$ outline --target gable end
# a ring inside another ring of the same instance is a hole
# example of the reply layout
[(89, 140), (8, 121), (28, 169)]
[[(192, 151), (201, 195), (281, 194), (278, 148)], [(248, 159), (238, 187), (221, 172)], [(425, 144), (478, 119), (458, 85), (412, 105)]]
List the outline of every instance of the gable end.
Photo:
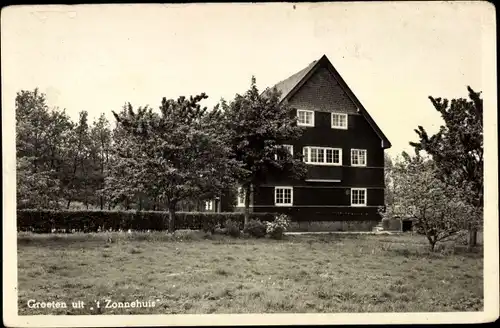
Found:
[[(282, 91), (281, 101), (293, 101), (293, 98), (301, 89), (313, 76), (320, 68), (327, 68), (330, 72), (340, 88), (350, 100), (360, 114), (363, 115), (369, 124), (381, 140), (381, 147), (385, 149), (392, 147), (390, 142), (358, 99), (325, 55), (324, 55), (317, 61), (312, 63), (307, 67), (289, 78), (281, 82), (275, 86), (278, 90)], [(288, 81), (286, 90), (280, 89), (280, 84), (286, 81)], [(296, 83), (294, 87), (290, 88), (291, 83)], [(297, 77), (299, 77), (302, 76), (301, 80), (297, 82)], [(307, 68), (310, 70), (306, 72)]]

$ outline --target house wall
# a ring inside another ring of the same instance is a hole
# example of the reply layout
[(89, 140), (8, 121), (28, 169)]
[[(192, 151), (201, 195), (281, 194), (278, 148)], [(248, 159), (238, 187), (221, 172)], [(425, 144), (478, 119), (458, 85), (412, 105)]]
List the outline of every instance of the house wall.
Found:
[(336, 111), (351, 113), (357, 113), (357, 108), (346, 93), (345, 93), (329, 70), (325, 67), (320, 67), (289, 101), (294, 107), (311, 110)]
[[(329, 70), (325, 67), (318, 70), (295, 94), (288, 102), (293, 108), (311, 110), (315, 110), (315, 127), (303, 127), (303, 134), (299, 141), (287, 143), (293, 145), (294, 154), (301, 153), (304, 146), (317, 146), (342, 148), (342, 166), (332, 166), (308, 165), (307, 179), (341, 180), (338, 182), (311, 182), (288, 179), (269, 178), (266, 184), (256, 187), (254, 192), (253, 211), (260, 212), (278, 212), (290, 214), (296, 221), (349, 220), (380, 220), (380, 216), (377, 212), (377, 208), (384, 205), (384, 151), (382, 147), (381, 140), (367, 121), (358, 111), (354, 103), (340, 87)], [(293, 186), (293, 207), (274, 207), (274, 186), (286, 186)], [(367, 188), (367, 207), (351, 207), (350, 191), (352, 187)], [(348, 113), (348, 130), (331, 129), (331, 111)], [(353, 149), (367, 149), (367, 167), (351, 167), (351, 150)]]

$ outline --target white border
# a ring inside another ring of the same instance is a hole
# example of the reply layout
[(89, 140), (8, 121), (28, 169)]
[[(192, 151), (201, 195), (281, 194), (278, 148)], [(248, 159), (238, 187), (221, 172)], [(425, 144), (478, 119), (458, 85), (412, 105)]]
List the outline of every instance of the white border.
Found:
[[(493, 4), (486, 2), (458, 2), (445, 4), (461, 10), (465, 9), (480, 15), (481, 24), (481, 47), (477, 52), (481, 59), (480, 71), (482, 79), (481, 87), (483, 92), (484, 108), (484, 203), (485, 220), (484, 225), (484, 310), (480, 312), (362, 313), (326, 313), (272, 314), (257, 313), (253, 314), (161, 315), (106, 315), (92, 316), (70, 315), (53, 316), (49, 315), (25, 316), (17, 316), (17, 249), (16, 218), (15, 133), (14, 99), (6, 98), (6, 93), (2, 92), (2, 116), (3, 208), (3, 317), (5, 326), (22, 327), (85, 327), (146, 326), (198, 326), (219, 325), (223, 326), (246, 325), (276, 325), (375, 324), (392, 324), (479, 323), (496, 321), (499, 315), (499, 288), (498, 189), (498, 150), (497, 127), (496, 31), (495, 8)], [(112, 14), (114, 9), (130, 5), (77, 5), (69, 7), (60, 5), (56, 6), (13, 6), (2, 9), (2, 46), (5, 38), (10, 37), (6, 31), (9, 26), (3, 24), (10, 16), (15, 16), (17, 10), (37, 12), (49, 11), (67, 14), (68, 10), (84, 14), (91, 8), (97, 7)], [(402, 3), (397, 3), (397, 7), (444, 5), (438, 2)], [(273, 10), (281, 11), (290, 4), (263, 4)], [(6, 66), (2, 65), (2, 91), (9, 83), (10, 78), (3, 73)], [(5, 47), (1, 47), (1, 59), (3, 64), (7, 56), (12, 56)], [(139, 9), (152, 8), (152, 4), (134, 5)], [(366, 3), (352, 3), (351, 6), (366, 6)], [(372, 3), (374, 10), (382, 3)], [(223, 4), (220, 9), (226, 9), (230, 5)], [(243, 4), (248, 6), (257, 4)]]
[[(346, 113), (336, 112), (332, 112), (331, 115), (331, 128), (333, 129), (348, 130), (348, 114)], [(333, 119), (334, 115), (338, 115), (346, 117), (345, 118), (346, 126), (335, 126), (333, 123)]]
[[(275, 206), (280, 207), (288, 207), (293, 206), (293, 187), (291, 186), (275, 186), (274, 189), (274, 202)], [(289, 203), (277, 203), (277, 190), (279, 189), (290, 190), (291, 192), (291, 202)]]
[[(354, 207), (366, 207), (367, 205), (367, 198), (368, 196), (367, 192), (367, 188), (351, 188), (350, 191), (351, 206)], [(353, 201), (353, 191), (364, 191), (365, 195), (364, 202), (363, 204), (354, 204)]]
[[(315, 114), (313, 110), (311, 110), (297, 109), (297, 125), (299, 126), (310, 127), (314, 127), (315, 125)], [(312, 114), (312, 124), (300, 123), (298, 119), (299, 117), (299, 112), (313, 113)]]
[[(367, 165), (367, 150), (365, 149), (356, 149), (352, 148), (350, 154), (350, 163), (352, 167), (366, 167)], [(365, 162), (365, 164), (364, 165), (358, 164), (353, 164), (353, 151), (360, 151), (364, 152)]]
[[(342, 166), (343, 164), (343, 152), (342, 148), (329, 147), (317, 146), (304, 146), (303, 149), (302, 154), (304, 154), (304, 149), (307, 148), (308, 150), (308, 154), (307, 158), (305, 157), (304, 156), (305, 162), (305, 163), (309, 165), (324, 166)], [(311, 154), (311, 148), (323, 149), (324, 150), (324, 154), (323, 159), (324, 157), (325, 162), (320, 163), (316, 162), (310, 162)], [(327, 163), (326, 160), (327, 156), (326, 155), (326, 149), (330, 149), (334, 151), (337, 150), (339, 151), (339, 163)]]

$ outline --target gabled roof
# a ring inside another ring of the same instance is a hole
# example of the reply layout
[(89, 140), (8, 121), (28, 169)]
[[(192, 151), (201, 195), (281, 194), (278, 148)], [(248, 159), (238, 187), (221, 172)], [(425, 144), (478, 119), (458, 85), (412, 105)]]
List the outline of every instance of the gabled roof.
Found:
[(300, 83), (300, 82), (314, 66), (317, 62), (317, 60), (315, 60), (306, 67), (300, 71), (296, 73), (284, 80), (277, 83), (274, 87), (275, 87), (281, 92), (281, 96), (280, 100), (282, 100), (291, 92), (294, 87)]
[(289, 100), (316, 71), (320, 67), (324, 67), (328, 68), (340, 86), (356, 106), (358, 110), (365, 118), (376, 133), (382, 140), (382, 147), (386, 149), (391, 147), (391, 143), (377, 125), (373, 119), (351, 90), (326, 56), (324, 54), (319, 60), (315, 60), (306, 67), (288, 78), (278, 83), (274, 87), (281, 92), (281, 101)]

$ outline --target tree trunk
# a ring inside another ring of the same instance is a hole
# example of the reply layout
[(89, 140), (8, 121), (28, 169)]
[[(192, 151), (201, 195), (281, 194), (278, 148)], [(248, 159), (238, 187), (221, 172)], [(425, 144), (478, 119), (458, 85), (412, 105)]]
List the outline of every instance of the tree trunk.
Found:
[(245, 195), (245, 199), (244, 218), (244, 228), (246, 228), (248, 224), (250, 217), (250, 211), (249, 209), (250, 203), (251, 185), (249, 184), (245, 186), (245, 191), (244, 189)]
[(436, 243), (435, 241), (431, 241), (430, 244), (430, 248), (431, 252), (434, 252), (435, 247)]
[(424, 224), (424, 231), (429, 242), (430, 246), (430, 251), (433, 252), (437, 241), (437, 237), (433, 238), (432, 237), (431, 235), (427, 234), (427, 230)]
[(473, 249), (473, 247), (475, 247), (477, 243), (477, 230), (475, 229), (470, 229), (469, 231), (469, 235), (467, 247), (469, 251)]
[(100, 210), (103, 210), (104, 204), (103, 200), (103, 196), (101, 194), (100, 199)]
[(67, 204), (66, 208), (69, 209), (71, 201), (70, 198), (67, 203)]
[(168, 211), (169, 215), (168, 222), (168, 231), (169, 233), (173, 233), (175, 230), (175, 206), (169, 206)]

